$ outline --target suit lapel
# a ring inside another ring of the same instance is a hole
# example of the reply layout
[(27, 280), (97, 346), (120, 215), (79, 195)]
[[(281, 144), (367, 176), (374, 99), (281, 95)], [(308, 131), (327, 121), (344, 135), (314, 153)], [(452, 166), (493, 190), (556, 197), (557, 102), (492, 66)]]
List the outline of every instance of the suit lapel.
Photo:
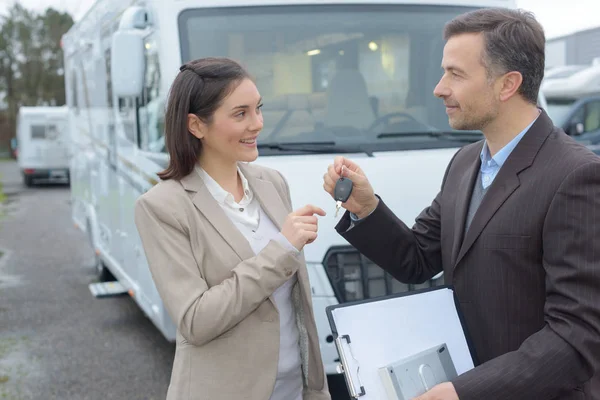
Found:
[(232, 248), (242, 260), (254, 257), (255, 255), (249, 243), (245, 237), (235, 226), (227, 216), (218, 203), (213, 197), (196, 171), (195, 170), (181, 180), (182, 185), (187, 191), (192, 192), (192, 201), (195, 206), (213, 226), (215, 229)]
[[(491, 186), (490, 186), (474, 216), (468, 231), (466, 233), (456, 260), (455, 267), (459, 263), (481, 233), (489, 221), (501, 206), (518, 187), (520, 183), (517, 175), (512, 172), (503, 174), (501, 169)], [(466, 201), (467, 208), (470, 202), (470, 197)], [(465, 222), (463, 217), (462, 225), (464, 228)]]
[[(519, 174), (531, 166), (542, 145), (552, 131), (554, 125), (543, 109), (542, 112), (536, 121), (514, 149), (500, 170), (484, 197), (478, 209), (464, 238), (454, 265), (456, 269), (460, 262), (479, 236), (490, 220), (498, 211), (515, 190), (520, 186)], [(468, 209), (473, 184), (468, 196), (461, 206)], [(466, 211), (458, 225), (464, 228)]]
[[(472, 195), (475, 182), (481, 165), (480, 158), (477, 157), (467, 172), (462, 178), (460, 184), (455, 206), (454, 241), (452, 251), (452, 265), (456, 265), (456, 260), (463, 241), (466, 218), (470, 204), (470, 200)], [(479, 154), (481, 150), (480, 148), (478, 154)]]

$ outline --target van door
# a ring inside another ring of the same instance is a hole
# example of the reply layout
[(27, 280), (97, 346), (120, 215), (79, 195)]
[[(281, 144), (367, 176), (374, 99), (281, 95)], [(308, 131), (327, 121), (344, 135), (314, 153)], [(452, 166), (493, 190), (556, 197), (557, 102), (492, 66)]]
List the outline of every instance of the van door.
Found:
[(59, 177), (56, 175), (61, 175), (61, 177), (66, 178), (68, 166), (68, 144), (66, 140), (68, 135), (66, 119), (64, 117), (50, 116), (47, 119), (45, 126), (45, 140), (44, 145), (45, 149), (43, 155), (44, 162), (50, 170), (50, 175), (53, 177)]

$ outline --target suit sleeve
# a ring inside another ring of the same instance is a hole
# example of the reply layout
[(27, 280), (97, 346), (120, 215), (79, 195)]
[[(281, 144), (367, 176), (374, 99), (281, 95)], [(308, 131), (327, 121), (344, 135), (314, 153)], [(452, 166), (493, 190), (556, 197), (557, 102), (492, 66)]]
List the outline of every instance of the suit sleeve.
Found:
[(235, 326), (253, 311), (297, 271), (300, 263), (297, 253), (275, 241), (271, 241), (265, 248), (254, 257), (240, 262), (232, 271), (232, 276), (210, 288), (202, 277), (192, 250), (189, 233), (172, 212), (173, 208), (157, 204), (142, 197), (136, 202), (135, 213), (135, 220), (154, 282), (169, 314), (184, 338), (193, 345), (201, 346)]
[(381, 198), (376, 209), (372, 213), (350, 229), (351, 221), (349, 212), (346, 212), (336, 227), (337, 231), (362, 254), (389, 273), (395, 278), (404, 283), (422, 283), (430, 279), (442, 271), (441, 240), (441, 210), (440, 203), (446, 180), (452, 164), (460, 149), (452, 158), (443, 177), (441, 189), (430, 206), (423, 210), (417, 218), (412, 229), (399, 219), (387, 206)]
[(546, 274), (545, 326), (526, 340), (517, 351), (510, 352), (487, 362), (455, 379), (453, 383), (461, 400), (482, 399), (494, 400), (507, 399), (549, 399), (580, 386), (594, 375), (600, 364), (600, 266), (600, 251), (598, 245), (600, 238), (600, 162), (592, 162), (578, 168), (565, 179), (554, 197), (545, 220), (543, 230), (543, 264)]

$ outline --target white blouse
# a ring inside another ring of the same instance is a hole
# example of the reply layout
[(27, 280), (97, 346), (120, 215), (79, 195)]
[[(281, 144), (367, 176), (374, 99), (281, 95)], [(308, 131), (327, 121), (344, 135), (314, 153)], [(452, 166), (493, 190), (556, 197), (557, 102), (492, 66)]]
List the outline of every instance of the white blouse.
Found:
[[(242, 172), (238, 168), (238, 173), (241, 179), (244, 191), (244, 196), (239, 203), (235, 201), (233, 195), (222, 188), (208, 173), (198, 166), (196, 169), (209, 191), (233, 223), (247, 239), (255, 253), (259, 253), (271, 240), (276, 240), (281, 244), (297, 252), (298, 250), (280, 233), (278, 229), (261, 207)], [(273, 392), (269, 400), (302, 400), (303, 385), (299, 341), (299, 336), (294, 307), (292, 301), (292, 289), (297, 280), (296, 274), (295, 274), (274, 292), (273, 296), (279, 314), (280, 326), (280, 344), (277, 376)]]

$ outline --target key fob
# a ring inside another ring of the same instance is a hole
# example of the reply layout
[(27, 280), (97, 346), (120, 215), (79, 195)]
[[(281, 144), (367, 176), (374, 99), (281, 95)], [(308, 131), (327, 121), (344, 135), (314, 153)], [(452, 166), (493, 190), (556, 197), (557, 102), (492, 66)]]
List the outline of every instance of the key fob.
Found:
[(336, 183), (334, 190), (334, 197), (335, 201), (341, 201), (342, 203), (347, 201), (351, 194), (353, 186), (352, 182), (349, 178), (345, 177), (341, 177)]

